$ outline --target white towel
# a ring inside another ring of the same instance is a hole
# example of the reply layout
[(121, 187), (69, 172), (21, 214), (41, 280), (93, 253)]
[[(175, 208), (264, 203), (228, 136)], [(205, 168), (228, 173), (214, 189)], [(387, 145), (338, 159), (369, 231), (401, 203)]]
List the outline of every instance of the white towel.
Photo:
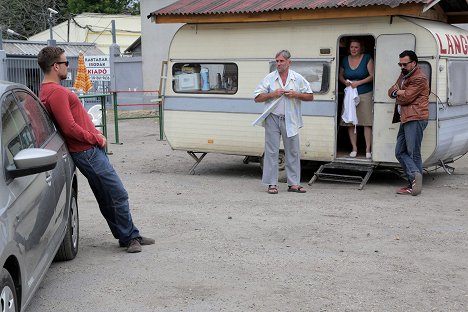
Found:
[(356, 112), (356, 107), (359, 103), (360, 99), (358, 93), (357, 88), (353, 88), (349, 86), (344, 89), (345, 94), (344, 101), (344, 110), (342, 116), (343, 121), (347, 123), (351, 123), (356, 126), (358, 124), (358, 120)]
[(279, 102), (279, 100), (285, 95), (283, 95), (280, 97), (275, 99), (264, 111), (252, 124), (254, 126), (260, 126), (264, 127), (265, 121), (265, 120), (268, 116), (268, 115), (274, 111)]

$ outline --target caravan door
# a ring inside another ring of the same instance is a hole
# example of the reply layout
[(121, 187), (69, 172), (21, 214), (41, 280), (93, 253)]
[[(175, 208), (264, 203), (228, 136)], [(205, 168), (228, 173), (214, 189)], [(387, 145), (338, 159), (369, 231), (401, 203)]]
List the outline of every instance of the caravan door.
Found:
[(380, 162), (397, 162), (394, 154), (396, 139), (400, 123), (392, 124), (392, 120), (395, 100), (388, 97), (387, 92), (391, 85), (395, 83), (400, 73), (400, 69), (398, 65), (400, 53), (405, 50), (414, 50), (416, 40), (414, 34), (396, 34), (394, 35), (381, 35), (377, 37), (376, 44), (374, 86), (375, 86), (374, 97), (374, 114), (373, 137), (373, 161)]

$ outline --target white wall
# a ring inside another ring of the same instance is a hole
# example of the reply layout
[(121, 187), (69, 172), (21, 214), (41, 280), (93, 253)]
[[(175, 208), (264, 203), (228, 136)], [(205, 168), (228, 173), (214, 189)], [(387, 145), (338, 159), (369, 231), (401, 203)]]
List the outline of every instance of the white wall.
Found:
[(168, 59), (168, 51), (170, 43), (174, 34), (183, 24), (156, 24), (146, 17), (151, 13), (177, 1), (175, 0), (141, 0), (140, 5), (142, 45), (143, 69), (143, 86), (145, 90), (154, 90), (159, 89), (159, 85), (161, 69), (161, 62)]

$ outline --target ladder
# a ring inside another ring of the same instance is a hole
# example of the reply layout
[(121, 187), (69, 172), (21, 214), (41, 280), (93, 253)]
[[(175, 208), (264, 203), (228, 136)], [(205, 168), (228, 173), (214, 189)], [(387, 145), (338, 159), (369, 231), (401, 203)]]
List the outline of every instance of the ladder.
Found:
[(312, 185), (315, 181), (320, 180), (335, 181), (340, 182), (351, 183), (355, 183), (360, 184), (358, 188), (361, 191), (368, 181), (373, 171), (377, 164), (359, 164), (339, 162), (332, 162), (321, 165), (309, 182), (308, 185)]

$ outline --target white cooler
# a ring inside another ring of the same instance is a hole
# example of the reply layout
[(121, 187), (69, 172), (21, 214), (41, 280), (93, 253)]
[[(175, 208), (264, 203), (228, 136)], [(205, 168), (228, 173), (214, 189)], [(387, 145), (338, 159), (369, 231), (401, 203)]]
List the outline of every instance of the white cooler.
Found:
[(200, 79), (200, 73), (193, 73), (191, 74), (181, 74), (174, 76), (174, 82), (175, 80), (174, 89), (176, 92), (185, 91), (196, 91), (201, 90)]

